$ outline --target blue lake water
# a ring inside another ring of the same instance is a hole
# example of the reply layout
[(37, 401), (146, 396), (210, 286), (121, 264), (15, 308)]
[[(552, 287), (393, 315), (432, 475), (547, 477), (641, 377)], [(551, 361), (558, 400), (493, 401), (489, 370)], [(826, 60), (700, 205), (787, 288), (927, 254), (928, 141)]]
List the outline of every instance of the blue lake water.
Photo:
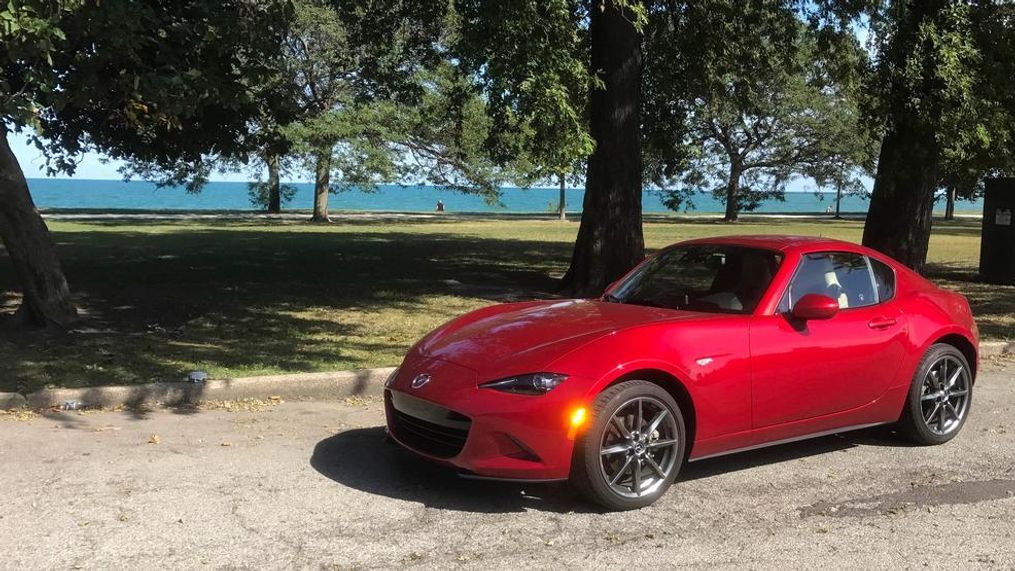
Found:
[[(211, 182), (199, 194), (189, 194), (182, 188), (157, 188), (154, 184), (140, 181), (62, 179), (35, 178), (28, 181), (36, 205), (41, 208), (80, 209), (199, 210), (253, 210), (246, 182)], [(480, 197), (428, 186), (405, 187), (390, 185), (381, 187), (375, 192), (350, 191), (333, 194), (328, 205), (332, 210), (432, 212), (438, 199), (443, 201), (448, 212), (548, 212), (555, 209), (559, 191), (554, 188), (537, 188), (531, 189), (503, 188), (501, 204), (489, 204)], [(824, 212), (830, 205), (834, 207), (834, 194), (815, 195), (811, 192), (788, 192), (785, 201), (768, 201), (756, 212), (783, 213)], [(310, 209), (313, 203), (313, 184), (293, 184), (297, 189), (294, 199), (283, 208)], [(689, 212), (709, 213), (724, 212), (723, 205), (709, 194), (703, 193), (694, 199), (695, 208)], [(668, 213), (657, 192), (645, 191), (643, 211), (649, 213)], [(867, 212), (868, 201), (859, 197), (848, 196), (843, 199), (842, 212), (853, 213)], [(580, 213), (584, 191), (580, 189), (567, 189), (567, 211)], [(958, 211), (982, 211), (982, 201), (957, 203)], [(944, 209), (944, 202), (940, 200), (937, 208)]]

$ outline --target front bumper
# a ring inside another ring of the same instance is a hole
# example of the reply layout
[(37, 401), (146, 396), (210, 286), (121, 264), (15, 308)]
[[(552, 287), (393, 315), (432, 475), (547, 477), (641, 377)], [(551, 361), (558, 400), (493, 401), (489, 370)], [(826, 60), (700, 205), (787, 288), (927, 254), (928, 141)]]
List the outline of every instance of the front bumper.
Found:
[[(559, 387), (542, 396), (515, 395), (477, 387), (475, 372), (460, 366), (432, 361), (421, 367), (403, 367), (385, 390), (385, 408), (389, 435), (407, 449), (434, 462), (455, 468), (465, 477), (535, 481), (565, 480), (569, 477), (575, 433), (571, 426), (572, 411), (583, 406), (579, 379), (569, 379)], [(434, 381), (416, 389), (410, 388), (411, 378), (425, 369)]]

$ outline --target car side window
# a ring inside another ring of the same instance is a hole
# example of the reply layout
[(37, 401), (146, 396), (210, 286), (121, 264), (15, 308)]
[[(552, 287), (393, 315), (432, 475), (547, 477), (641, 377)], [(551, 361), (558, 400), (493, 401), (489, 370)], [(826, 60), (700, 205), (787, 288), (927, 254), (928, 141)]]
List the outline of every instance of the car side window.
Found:
[(792, 280), (779, 305), (779, 312), (787, 313), (799, 299), (808, 294), (818, 294), (827, 296), (837, 301), (841, 309), (855, 308), (873, 305), (879, 302), (874, 285), (874, 280), (866, 257), (859, 254), (835, 252), (807, 254), (803, 257)]
[(868, 258), (874, 273), (875, 280), (877, 288), (879, 302), (884, 302), (894, 298), (896, 285), (896, 278), (894, 270), (888, 265), (873, 258)]

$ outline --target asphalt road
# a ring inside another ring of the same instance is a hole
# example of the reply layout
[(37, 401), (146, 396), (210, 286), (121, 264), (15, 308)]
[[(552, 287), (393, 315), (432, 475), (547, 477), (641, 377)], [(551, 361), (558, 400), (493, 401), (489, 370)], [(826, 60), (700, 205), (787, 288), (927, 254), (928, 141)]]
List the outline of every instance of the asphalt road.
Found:
[(227, 410), (49, 413), (23, 421), (0, 416), (0, 568), (131, 568), (150, 567), (318, 568), (467, 567), (485, 568), (738, 566), (812, 568), (831, 564), (865, 568), (932, 567), (1015, 568), (1015, 366), (996, 365), (977, 382), (971, 417), (960, 436), (948, 445), (926, 449), (906, 445), (884, 430), (870, 430), (689, 464), (677, 485), (656, 505), (633, 513), (601, 513), (561, 486), (526, 486), (464, 481), (406, 456), (382, 441), (382, 411), (378, 401), (281, 403)]

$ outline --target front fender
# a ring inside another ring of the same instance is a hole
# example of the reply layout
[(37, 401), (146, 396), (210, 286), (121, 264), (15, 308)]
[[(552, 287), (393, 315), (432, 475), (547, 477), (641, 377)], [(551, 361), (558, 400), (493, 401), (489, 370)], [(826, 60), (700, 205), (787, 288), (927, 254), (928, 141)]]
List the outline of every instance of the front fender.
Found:
[(751, 429), (751, 395), (748, 317), (733, 316), (727, 319), (705, 320), (679, 324), (655, 324), (614, 332), (584, 345), (559, 358), (550, 365), (552, 369), (594, 380), (586, 389), (585, 403), (590, 406), (603, 390), (618, 380), (636, 378), (639, 371), (656, 372), (655, 378), (666, 376), (683, 387), (692, 401), (697, 422), (695, 432), (698, 440)]

